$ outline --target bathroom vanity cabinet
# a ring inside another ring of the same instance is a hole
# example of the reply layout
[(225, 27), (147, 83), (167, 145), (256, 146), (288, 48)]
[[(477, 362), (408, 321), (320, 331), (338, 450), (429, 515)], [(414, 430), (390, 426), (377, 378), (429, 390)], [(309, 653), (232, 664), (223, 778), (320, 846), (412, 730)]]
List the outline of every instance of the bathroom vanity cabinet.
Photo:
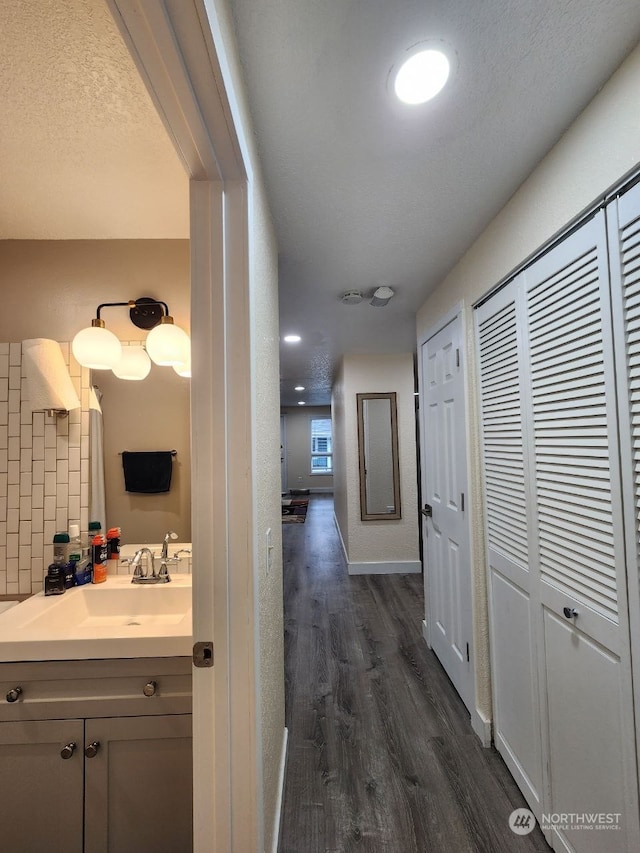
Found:
[(116, 853), (130, 850), (139, 853), (191, 853), (192, 843), (191, 661), (187, 658), (142, 658), (106, 661), (62, 661), (0, 664), (0, 820), (4, 847), (27, 853)]

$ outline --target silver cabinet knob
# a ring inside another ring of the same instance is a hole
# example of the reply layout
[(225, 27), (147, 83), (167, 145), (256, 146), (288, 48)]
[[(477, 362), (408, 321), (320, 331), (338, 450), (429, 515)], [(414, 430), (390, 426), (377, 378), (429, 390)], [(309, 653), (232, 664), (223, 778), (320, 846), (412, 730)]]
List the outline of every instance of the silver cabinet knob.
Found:
[(145, 697), (151, 697), (155, 695), (157, 688), (157, 681), (150, 681), (143, 687), (143, 693)]
[(99, 750), (100, 746), (100, 741), (95, 741), (86, 746), (84, 753), (86, 758), (94, 758), (97, 754)]
[(22, 693), (22, 689), (20, 686), (16, 686), (8, 691), (6, 695), (6, 702), (13, 703), (17, 701)]
[(62, 748), (60, 754), (62, 759), (67, 759), (71, 758), (77, 746), (75, 742), (70, 742)]

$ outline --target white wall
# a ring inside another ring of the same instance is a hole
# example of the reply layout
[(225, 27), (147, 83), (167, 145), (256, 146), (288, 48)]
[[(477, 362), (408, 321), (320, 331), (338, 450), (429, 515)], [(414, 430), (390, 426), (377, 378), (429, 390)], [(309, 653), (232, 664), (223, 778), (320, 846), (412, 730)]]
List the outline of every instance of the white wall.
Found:
[(285, 417), (286, 457), (287, 489), (307, 489), (326, 492), (331, 492), (333, 488), (333, 476), (322, 474), (310, 474), (310, 422), (312, 418), (331, 418), (331, 406), (308, 406), (306, 407), (283, 407), (281, 411)]
[[(335, 467), (334, 482), (335, 517), (344, 547), (350, 572), (420, 571), (418, 535), (418, 512), (416, 440), (413, 355), (409, 353), (384, 355), (344, 355), (333, 389), (332, 409), (334, 417)], [(396, 392), (402, 518), (398, 520), (362, 521), (360, 517), (360, 500), (356, 393)]]
[[(247, 147), (248, 165), (251, 175), (249, 190), (249, 242), (250, 286), (253, 458), (246, 463), (250, 466), (254, 491), (253, 520), (256, 675), (256, 705), (258, 741), (258, 779), (255, 793), (258, 805), (257, 850), (274, 851), (279, 823), (280, 791), (283, 767), (282, 762), (286, 741), (284, 702), (284, 637), (282, 583), (282, 547), (280, 453), (278, 271), (277, 246), (255, 141), (229, 7), (227, 0), (214, 0), (215, 11), (224, 44), (239, 124), (237, 128)], [(267, 571), (265, 535), (270, 528), (273, 548), (270, 567)], [(247, 786), (255, 780), (246, 779)]]
[[(417, 315), (417, 334), (420, 341), (439, 318), (461, 301), (467, 308), (632, 170), (637, 168), (640, 158), (640, 111), (637, 104), (640, 87), (640, 47), (634, 51), (482, 234), (423, 305)], [(466, 310), (469, 365), (467, 370), (468, 450), (471, 495), (472, 539), (471, 563), (474, 575), (474, 618), (477, 707), (482, 715), (490, 717), (491, 709), (486, 584), (480, 466), (479, 429), (475, 380), (477, 374), (472, 310)]]

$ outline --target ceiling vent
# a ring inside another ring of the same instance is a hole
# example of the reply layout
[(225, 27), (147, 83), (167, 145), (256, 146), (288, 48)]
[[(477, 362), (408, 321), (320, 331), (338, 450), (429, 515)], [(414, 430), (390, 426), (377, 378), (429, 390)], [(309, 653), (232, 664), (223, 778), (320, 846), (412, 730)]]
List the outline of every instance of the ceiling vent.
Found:
[(363, 298), (363, 294), (358, 290), (349, 290), (342, 295), (341, 299), (344, 304), (351, 305), (357, 304), (361, 302)]

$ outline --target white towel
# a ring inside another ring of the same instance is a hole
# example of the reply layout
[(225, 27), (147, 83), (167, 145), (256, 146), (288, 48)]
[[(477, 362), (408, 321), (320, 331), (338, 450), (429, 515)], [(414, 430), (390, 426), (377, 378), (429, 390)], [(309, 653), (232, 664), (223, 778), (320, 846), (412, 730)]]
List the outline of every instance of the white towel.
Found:
[(25, 379), (25, 393), (32, 411), (55, 410), (70, 410), (79, 408), (81, 404), (73, 385), (59, 344), (54, 340), (38, 338), (22, 341), (22, 350)]

